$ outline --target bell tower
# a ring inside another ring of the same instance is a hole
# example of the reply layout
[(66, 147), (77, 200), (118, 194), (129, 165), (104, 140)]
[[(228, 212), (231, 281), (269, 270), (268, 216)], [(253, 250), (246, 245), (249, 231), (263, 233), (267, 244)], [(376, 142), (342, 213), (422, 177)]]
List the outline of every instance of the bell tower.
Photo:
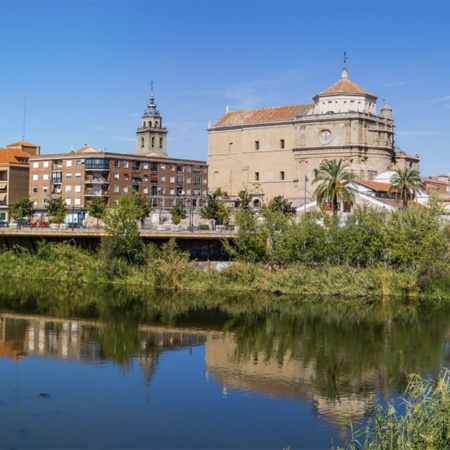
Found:
[(168, 129), (162, 126), (162, 118), (155, 103), (153, 88), (153, 83), (152, 81), (149, 103), (142, 117), (142, 126), (137, 128), (136, 134), (137, 140), (137, 153), (140, 154), (160, 156), (167, 156), (167, 150), (166, 146)]

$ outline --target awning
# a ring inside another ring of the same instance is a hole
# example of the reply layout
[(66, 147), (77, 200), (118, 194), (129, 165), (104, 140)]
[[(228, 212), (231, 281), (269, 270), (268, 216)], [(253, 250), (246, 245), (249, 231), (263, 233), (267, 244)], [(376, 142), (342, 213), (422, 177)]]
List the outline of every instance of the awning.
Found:
[(6, 183), (0, 183), (0, 190), (5, 189), (7, 185)]
[(6, 195), (8, 194), (0, 194), (0, 201), (4, 201), (6, 199)]

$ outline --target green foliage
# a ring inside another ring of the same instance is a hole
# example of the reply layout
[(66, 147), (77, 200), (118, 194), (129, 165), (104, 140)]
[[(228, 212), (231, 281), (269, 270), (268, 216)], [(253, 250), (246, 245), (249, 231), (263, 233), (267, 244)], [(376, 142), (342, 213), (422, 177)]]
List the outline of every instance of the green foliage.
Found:
[(353, 204), (354, 198), (347, 185), (353, 181), (355, 177), (353, 174), (345, 170), (350, 164), (344, 164), (342, 158), (338, 161), (334, 160), (326, 160), (322, 162), (316, 175), (312, 182), (312, 184), (320, 183), (314, 193), (318, 203), (323, 207), (324, 207), (327, 202), (334, 214), (336, 214), (338, 210), (339, 202), (343, 201), (349, 204)]
[(130, 262), (133, 261), (139, 251), (142, 247), (142, 241), (139, 235), (137, 221), (147, 217), (151, 209), (151, 207), (146, 199), (140, 193), (131, 193), (120, 197), (116, 206), (107, 210), (104, 219), (106, 232), (117, 239), (118, 251), (119, 256), (126, 256)]
[(33, 211), (33, 202), (28, 197), (24, 197), (19, 199), (14, 203), (10, 207), (9, 212), (10, 216), (14, 219), (31, 218)]
[(390, 403), (387, 411), (383, 411), (382, 406), (377, 403), (366, 427), (354, 432), (351, 425), (352, 435), (350, 441), (344, 448), (351, 450), (362, 449), (366, 450), (375, 449), (391, 449), (395, 450), (414, 449), (445, 449), (450, 447), (450, 371), (445, 368), (437, 382), (430, 380), (426, 380), (415, 374), (410, 375), (408, 384), (403, 400), (405, 413), (401, 414), (397, 413), (394, 402)]
[(97, 228), (98, 226), (98, 221), (103, 218), (106, 212), (106, 202), (104, 197), (102, 196), (96, 196), (92, 198), (92, 200), (87, 203), (87, 210), (90, 216), (96, 218), (97, 220)]
[(218, 198), (224, 194), (219, 187), (216, 191), (207, 195), (207, 203), (201, 210), (201, 216), (206, 219), (215, 221), (215, 223), (220, 225), (229, 222), (230, 218), (230, 209), (225, 206), (223, 202)]
[(186, 210), (184, 205), (175, 205), (170, 211), (172, 222), (177, 225), (181, 223), (182, 220), (186, 218)]
[(250, 209), (251, 198), (252, 198), (248, 191), (245, 189), (238, 192), (238, 205), (239, 211), (249, 211)]
[(60, 223), (64, 221), (65, 217), (69, 214), (70, 210), (63, 198), (59, 197), (50, 199), (46, 205), (50, 218), (51, 223)]
[(287, 201), (282, 195), (279, 195), (270, 200), (269, 205), (268, 203), (268, 208), (273, 211), (279, 211), (285, 214), (289, 213), (292, 207), (292, 203)]
[(408, 205), (408, 201), (414, 199), (416, 194), (421, 190), (425, 190), (425, 184), (422, 180), (418, 172), (414, 169), (406, 167), (405, 169), (397, 168), (391, 178), (390, 182), (391, 186), (388, 192), (390, 194), (396, 193), (403, 201), (404, 208)]

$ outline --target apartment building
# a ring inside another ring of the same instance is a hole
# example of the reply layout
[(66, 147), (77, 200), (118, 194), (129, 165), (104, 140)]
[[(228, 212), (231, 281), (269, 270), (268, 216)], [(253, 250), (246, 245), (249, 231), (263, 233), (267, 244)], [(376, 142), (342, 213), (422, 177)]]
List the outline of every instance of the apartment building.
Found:
[(9, 206), (21, 198), (29, 196), (29, 160), (31, 156), (39, 155), (40, 151), (40, 147), (26, 142), (17, 142), (8, 145), (4, 148), (0, 148), (0, 220), (9, 220)]
[(40, 155), (32, 158), (30, 162), (30, 198), (34, 200), (35, 212), (41, 215), (46, 213), (46, 205), (51, 198), (62, 197), (71, 209), (75, 220), (83, 217), (87, 203), (95, 196), (103, 196), (108, 207), (117, 204), (119, 197), (130, 192), (141, 192), (155, 208), (168, 209), (176, 205), (183, 205), (188, 209), (203, 207), (208, 191), (208, 168), (204, 161), (178, 159), (137, 154), (123, 154), (99, 151), (89, 145), (78, 150), (63, 154)]

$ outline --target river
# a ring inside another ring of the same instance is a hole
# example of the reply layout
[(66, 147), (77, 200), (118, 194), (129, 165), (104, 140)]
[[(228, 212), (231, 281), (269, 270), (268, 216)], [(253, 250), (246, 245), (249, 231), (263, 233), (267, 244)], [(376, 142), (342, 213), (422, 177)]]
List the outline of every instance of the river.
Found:
[(14, 282), (1, 282), (0, 289), (0, 448), (34, 449), (325, 449), (342, 442), (349, 431), (342, 414), (348, 413), (356, 424), (362, 424), (374, 400), (385, 402), (404, 393), (407, 372), (437, 378), (442, 367), (449, 367), (450, 308), (446, 305), (425, 306), (400, 300), (394, 301), (338, 299), (311, 299), (278, 296), (150, 293), (145, 291), (52, 286), (48, 284), (33, 285)]

